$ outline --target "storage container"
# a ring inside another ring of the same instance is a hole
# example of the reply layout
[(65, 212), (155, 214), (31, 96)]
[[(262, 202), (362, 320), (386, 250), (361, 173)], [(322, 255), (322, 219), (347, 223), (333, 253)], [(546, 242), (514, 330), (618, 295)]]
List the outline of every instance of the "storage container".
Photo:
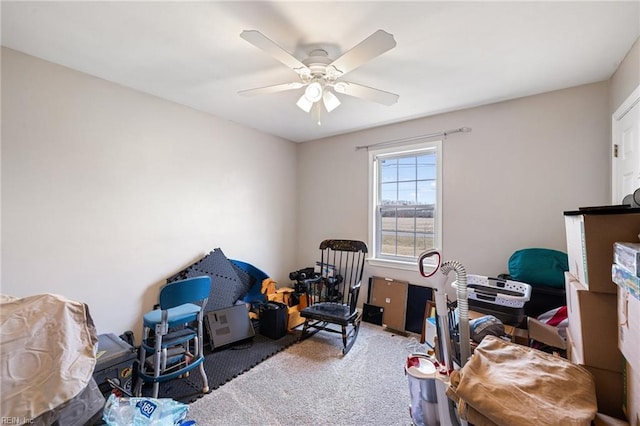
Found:
[(136, 358), (136, 352), (134, 348), (114, 334), (102, 334), (98, 336), (98, 343), (97, 362), (93, 375), (94, 379), (103, 395), (108, 395), (111, 391), (111, 387), (107, 382), (107, 378), (113, 379), (118, 384), (127, 391), (131, 391), (132, 383), (132, 371), (133, 363)]
[(614, 263), (618, 264), (626, 269), (637, 277), (640, 277), (640, 243), (620, 242), (614, 242)]
[(581, 282), (589, 291), (616, 294), (616, 286), (611, 280), (611, 266), (613, 259), (614, 243), (621, 241), (636, 241), (640, 232), (640, 208), (596, 209), (585, 208), (578, 211), (564, 212), (569, 266), (569, 272)]
[[(469, 309), (478, 312), (494, 316), (502, 321), (504, 324), (516, 326), (522, 322), (524, 318), (524, 307), (526, 302), (530, 299), (532, 287), (528, 284), (515, 281), (469, 274), (467, 277), (467, 288)], [(457, 281), (454, 280), (453, 287), (457, 289)]]

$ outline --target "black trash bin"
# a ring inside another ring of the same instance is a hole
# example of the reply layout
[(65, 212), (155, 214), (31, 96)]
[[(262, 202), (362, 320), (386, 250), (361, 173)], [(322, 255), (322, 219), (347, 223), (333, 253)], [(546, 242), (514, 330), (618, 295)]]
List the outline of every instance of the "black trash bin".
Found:
[(286, 335), (287, 330), (286, 330), (288, 307), (284, 304), (270, 301), (262, 305), (260, 312), (260, 334), (261, 334), (272, 339), (279, 339)]

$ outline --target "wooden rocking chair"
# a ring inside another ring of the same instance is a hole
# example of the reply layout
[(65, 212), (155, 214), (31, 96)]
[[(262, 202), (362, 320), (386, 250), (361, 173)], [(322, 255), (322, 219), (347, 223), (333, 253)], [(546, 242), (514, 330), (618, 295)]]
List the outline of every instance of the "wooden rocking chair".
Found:
[(342, 334), (342, 338), (344, 347), (342, 353), (346, 355), (353, 345), (358, 334), (361, 318), (356, 306), (361, 283), (366, 255), (368, 251), (365, 243), (361, 241), (349, 240), (325, 240), (320, 244), (321, 258), (317, 265), (320, 271), (314, 278), (305, 280), (308, 306), (301, 311), (301, 315), (305, 320), (301, 338), (306, 339), (321, 330)]

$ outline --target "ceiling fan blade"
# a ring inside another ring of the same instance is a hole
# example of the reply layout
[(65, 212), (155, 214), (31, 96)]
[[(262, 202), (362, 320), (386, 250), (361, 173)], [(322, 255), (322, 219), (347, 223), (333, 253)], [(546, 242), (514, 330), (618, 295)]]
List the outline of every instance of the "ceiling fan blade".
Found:
[(378, 30), (370, 36), (348, 51), (331, 63), (327, 68), (341, 76), (355, 69), (370, 60), (382, 54), (396, 46), (396, 42), (393, 35), (382, 30)]
[(257, 47), (268, 53), (276, 59), (297, 73), (303, 75), (310, 75), (311, 73), (308, 67), (301, 62), (274, 42), (265, 36), (260, 32), (256, 30), (244, 30), (240, 35), (240, 37)]
[(341, 81), (334, 84), (334, 90), (339, 93), (368, 100), (389, 106), (397, 102), (399, 98), (399, 95), (392, 93), (350, 82)]
[(250, 96), (266, 94), (274, 93), (284, 91), (302, 88), (304, 84), (300, 82), (293, 82), (289, 83), (286, 83), (245, 90), (237, 92), (243, 96)]

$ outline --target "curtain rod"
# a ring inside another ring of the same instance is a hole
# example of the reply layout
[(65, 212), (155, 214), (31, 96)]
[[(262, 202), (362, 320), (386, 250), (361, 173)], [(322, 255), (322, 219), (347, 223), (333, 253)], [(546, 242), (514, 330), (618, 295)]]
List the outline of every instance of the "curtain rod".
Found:
[(463, 133), (470, 132), (473, 130), (469, 127), (460, 127), (462, 128), (453, 129), (445, 131), (416, 136), (412, 137), (393, 140), (367, 145), (360, 146), (356, 146), (355, 150), (366, 149), (384, 145), (388, 145), (416, 140), (434, 137), (441, 136), (445, 137), (450, 134), (465, 132)]

